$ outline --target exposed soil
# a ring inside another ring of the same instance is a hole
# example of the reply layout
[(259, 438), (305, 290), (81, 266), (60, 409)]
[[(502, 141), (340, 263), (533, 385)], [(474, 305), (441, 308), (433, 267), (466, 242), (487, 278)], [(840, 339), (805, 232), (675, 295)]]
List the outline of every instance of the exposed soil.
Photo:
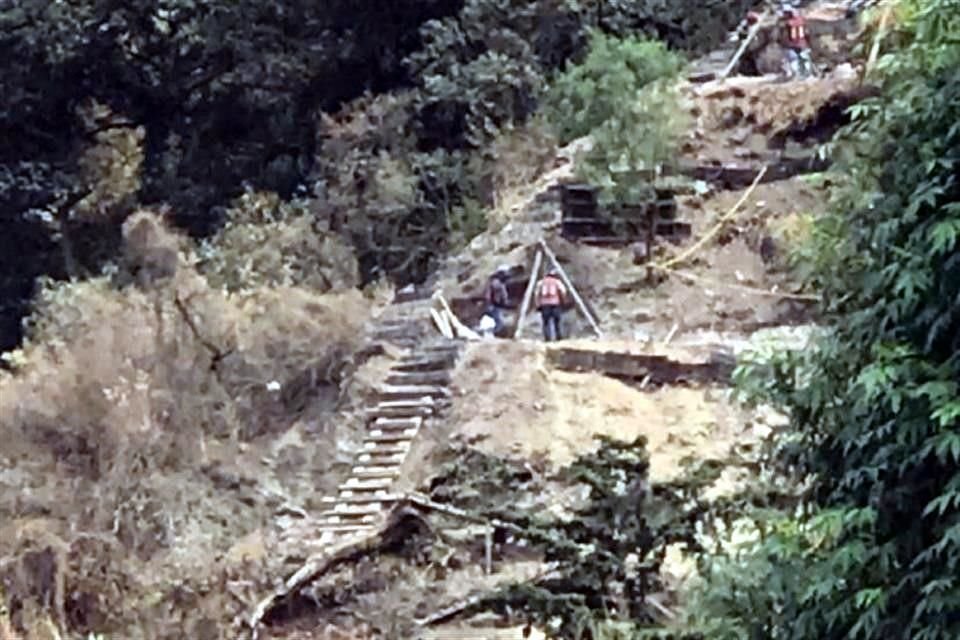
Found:
[[(602, 435), (630, 440), (643, 435), (648, 441), (652, 480), (672, 480), (682, 469), (681, 462), (690, 455), (704, 458), (725, 456), (733, 445), (746, 437), (747, 414), (730, 405), (723, 388), (673, 386), (648, 391), (595, 372), (571, 373), (550, 369), (545, 362), (545, 345), (533, 342), (498, 341), (471, 345), (454, 380), (458, 395), (449, 421), (455, 433), (469, 439), (479, 438), (476, 447), (501, 456), (543, 460), (555, 467), (564, 466), (595, 446), (594, 436)], [(596, 348), (616, 348), (616, 344), (597, 342)]]

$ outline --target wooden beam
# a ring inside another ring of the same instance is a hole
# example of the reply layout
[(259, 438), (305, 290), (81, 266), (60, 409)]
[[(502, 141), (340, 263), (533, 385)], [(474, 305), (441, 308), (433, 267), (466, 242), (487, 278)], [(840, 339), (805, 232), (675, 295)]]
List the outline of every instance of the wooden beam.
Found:
[(528, 283), (523, 298), (514, 333), (514, 339), (519, 338), (522, 332), (523, 324), (531, 302), (536, 283), (538, 279), (543, 258), (543, 253), (541, 249), (538, 249), (535, 256), (533, 265)]
[(431, 316), (437, 328), (444, 337), (448, 339), (453, 339), (453, 334), (452, 329), (449, 322), (442, 314), (435, 309), (430, 308), (430, 312)]
[(440, 302), (446, 317), (457, 336), (471, 340), (480, 340), (481, 336), (477, 333), (462, 323), (451, 310), (446, 300), (440, 291), (437, 291), (432, 297)]
[(738, 50), (725, 68), (719, 74), (718, 79), (722, 80), (726, 78), (737, 64), (750, 43), (759, 31), (763, 23), (767, 16), (767, 11), (765, 10), (751, 29)]
[(590, 311), (564, 270), (556, 258), (555, 254), (550, 250), (545, 241), (541, 239), (539, 243), (545, 254), (552, 264), (557, 270), (561, 279), (574, 299), (578, 307), (590, 324), (597, 337), (602, 337), (603, 335), (598, 325), (598, 320), (594, 318)]

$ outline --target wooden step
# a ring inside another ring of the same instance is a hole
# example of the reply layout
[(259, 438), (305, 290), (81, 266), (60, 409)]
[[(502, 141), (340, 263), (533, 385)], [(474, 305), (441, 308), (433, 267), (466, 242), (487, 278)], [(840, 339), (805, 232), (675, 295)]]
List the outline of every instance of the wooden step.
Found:
[(371, 525), (376, 523), (383, 513), (382, 511), (378, 511), (364, 514), (342, 513), (325, 513), (321, 515), (321, 520), (320, 524), (321, 528), (332, 525)]
[(360, 481), (386, 479), (394, 479), (400, 476), (400, 466), (393, 466), (384, 468), (355, 468), (351, 473), (350, 480), (356, 480)]
[(364, 494), (355, 496), (339, 498), (330, 496), (321, 497), (321, 502), (325, 504), (348, 504), (363, 504), (386, 505), (390, 504), (399, 500), (401, 496), (391, 494), (381, 495)]
[(351, 477), (361, 477), (361, 474), (372, 473), (390, 473), (388, 472), (398, 473), (403, 463), (398, 464), (390, 462), (375, 461), (367, 464), (357, 464), (351, 469)]
[(338, 503), (332, 508), (321, 513), (320, 517), (323, 518), (327, 516), (358, 516), (375, 515), (383, 513), (379, 503), (368, 502), (366, 503), (355, 503), (351, 504), (345, 503)]
[(323, 532), (340, 533), (350, 533), (354, 532), (358, 533), (372, 530), (375, 526), (371, 524), (349, 524), (321, 523), (319, 530)]
[(411, 416), (413, 417), (389, 418), (378, 417), (370, 423), (370, 427), (374, 429), (386, 430), (390, 430), (414, 428), (420, 428), (424, 422), (422, 416)]
[(389, 499), (394, 494), (390, 494), (388, 488), (378, 487), (359, 487), (344, 487), (342, 486), (337, 489), (338, 499), (341, 500), (363, 498), (368, 498)]
[(406, 406), (392, 406), (381, 404), (366, 411), (368, 419), (385, 418), (398, 418), (423, 417), (428, 417), (435, 413), (435, 407), (427, 404), (421, 404), (417, 406), (408, 405)]
[(364, 452), (357, 455), (357, 462), (370, 464), (391, 463), (400, 465), (405, 461), (406, 455), (406, 451), (399, 453), (390, 453), (384, 454), (375, 451)]
[(436, 385), (445, 386), (451, 383), (451, 375), (449, 370), (435, 370), (431, 371), (400, 371), (388, 373), (385, 383), (391, 385)]
[(393, 478), (383, 478), (365, 479), (361, 480), (356, 478), (349, 478), (346, 482), (340, 485), (340, 490), (361, 490), (365, 489), (380, 490), (388, 490), (394, 483)]
[(352, 521), (361, 520), (367, 518), (371, 521), (384, 512), (379, 507), (371, 508), (364, 508), (350, 507), (346, 505), (336, 505), (341, 508), (325, 511), (320, 515), (321, 523), (329, 522), (335, 518), (342, 518), (344, 522), (348, 520)]
[(406, 429), (413, 427), (418, 427), (423, 425), (423, 416), (411, 416), (404, 418), (378, 418), (370, 423), (374, 428), (383, 429), (389, 429), (390, 427)]
[(369, 436), (374, 437), (382, 437), (380, 436), (395, 434), (405, 440), (412, 440), (416, 438), (419, 432), (419, 427), (410, 427), (412, 428), (395, 429), (397, 428), (389, 429), (371, 428), (368, 432)]
[(359, 454), (368, 454), (374, 457), (379, 457), (389, 455), (406, 455), (410, 448), (408, 444), (403, 442), (396, 444), (379, 444), (375, 442), (366, 442)]
[(426, 357), (419, 354), (412, 354), (412, 357), (403, 359), (392, 367), (392, 372), (408, 372), (429, 371), (444, 370), (449, 369), (456, 363), (456, 356)]
[(378, 393), (381, 398), (400, 399), (419, 399), (427, 397), (432, 397), (436, 399), (446, 398), (450, 398), (452, 394), (449, 388), (433, 385), (383, 385), (378, 389)]
[(375, 434), (371, 433), (364, 437), (362, 442), (366, 448), (367, 443), (390, 443), (409, 442), (414, 438), (403, 432), (380, 432)]

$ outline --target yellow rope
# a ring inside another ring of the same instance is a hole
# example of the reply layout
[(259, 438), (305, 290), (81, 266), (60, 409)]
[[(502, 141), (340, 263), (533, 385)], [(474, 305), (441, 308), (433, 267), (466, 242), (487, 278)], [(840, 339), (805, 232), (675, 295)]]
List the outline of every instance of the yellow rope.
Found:
[(652, 267), (661, 271), (672, 274), (687, 280), (720, 287), (725, 287), (742, 291), (754, 295), (806, 301), (819, 301), (820, 297), (813, 294), (805, 294), (781, 293), (759, 288), (730, 283), (726, 283), (712, 280), (691, 274), (687, 272), (672, 269), (666, 266), (653, 264)]
[(735, 215), (743, 204), (744, 204), (767, 171), (767, 165), (764, 165), (750, 186), (744, 193), (735, 205), (719, 220), (715, 226), (711, 229), (699, 240), (685, 251), (679, 255), (662, 263), (652, 265), (653, 267), (666, 269), (685, 260), (700, 248), (718, 232), (727, 221)]

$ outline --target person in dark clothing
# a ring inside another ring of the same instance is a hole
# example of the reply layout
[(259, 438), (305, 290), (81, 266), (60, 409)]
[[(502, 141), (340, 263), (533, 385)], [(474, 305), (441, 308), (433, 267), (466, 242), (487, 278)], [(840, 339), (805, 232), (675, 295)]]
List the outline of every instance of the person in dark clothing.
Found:
[(505, 283), (507, 278), (507, 269), (501, 266), (489, 279), (485, 293), (485, 314), (491, 317), (495, 321), (494, 335), (498, 334), (501, 330), (503, 326), (503, 319), (502, 310), (509, 306), (509, 294)]

